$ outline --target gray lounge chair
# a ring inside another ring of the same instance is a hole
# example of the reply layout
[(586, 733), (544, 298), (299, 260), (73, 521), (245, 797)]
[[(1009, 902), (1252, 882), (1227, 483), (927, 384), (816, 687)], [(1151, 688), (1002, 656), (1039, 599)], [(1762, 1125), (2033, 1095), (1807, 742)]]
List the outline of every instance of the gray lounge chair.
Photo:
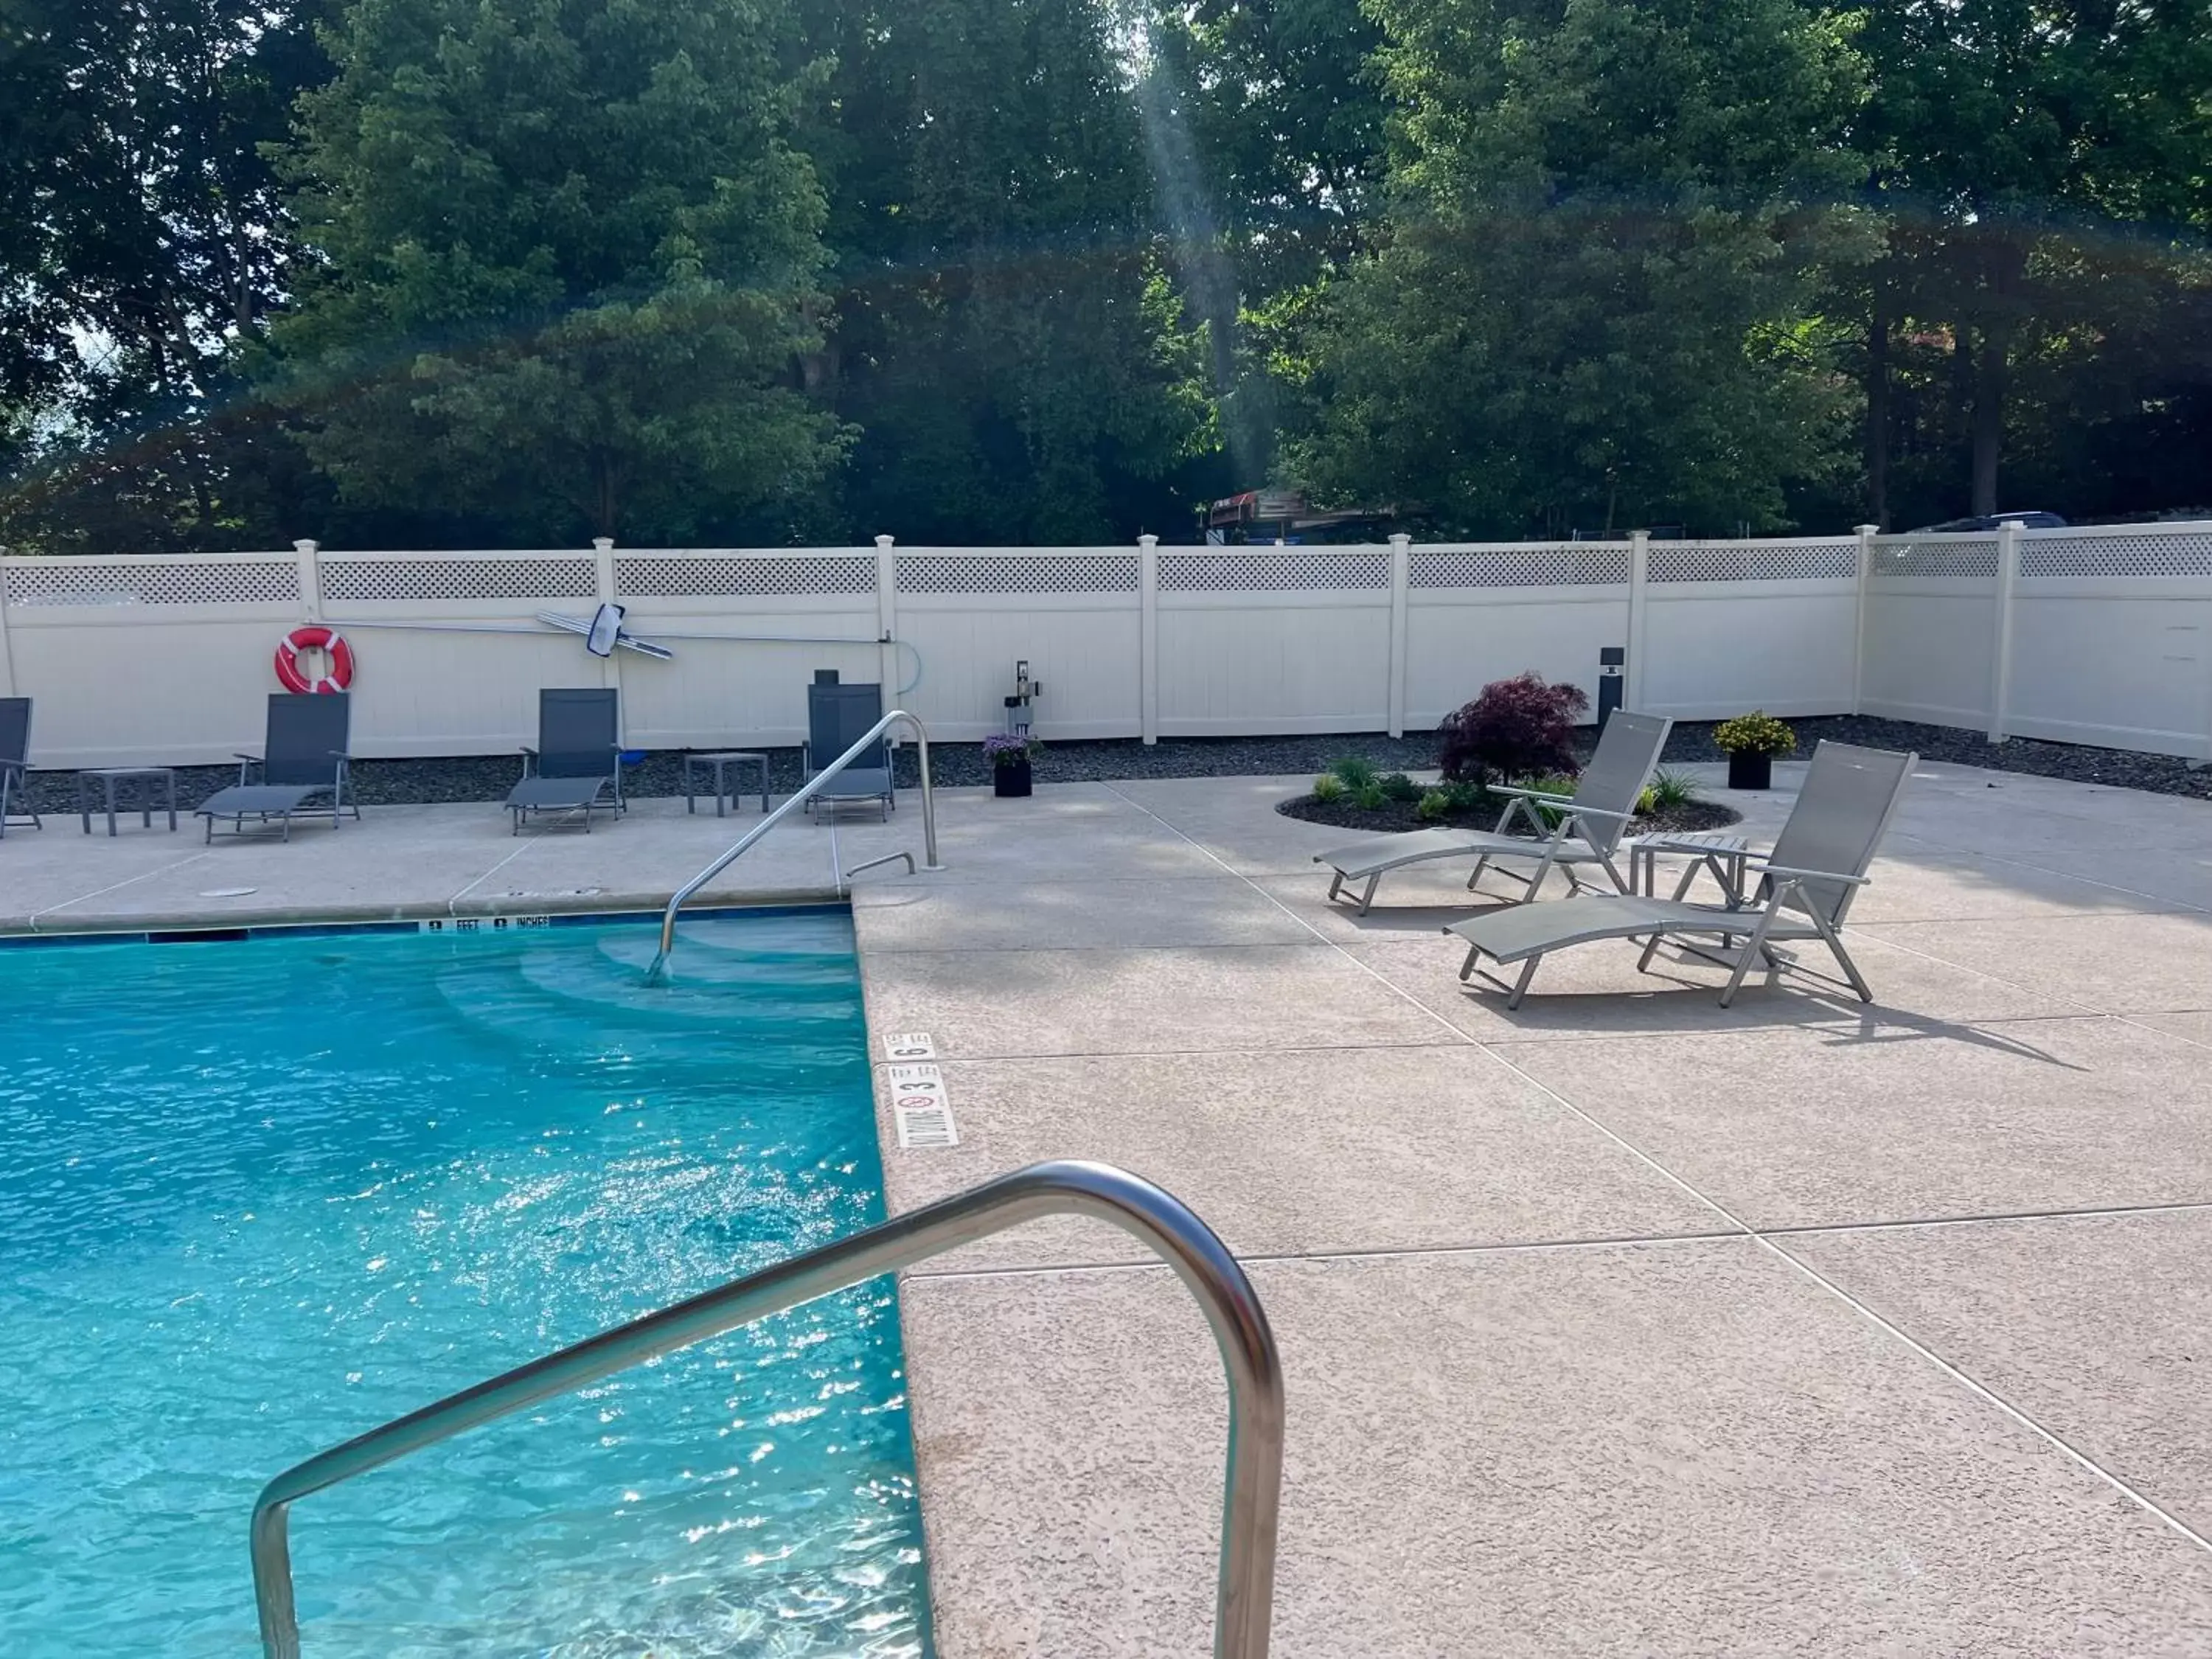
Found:
[[(1369, 913), (1382, 873), (1414, 863), (1471, 857), (1476, 860), (1467, 887), (1474, 890), (1489, 866), (1502, 860), (1534, 862), (1537, 870), (1526, 878), (1502, 866), (1499, 872), (1523, 884), (1522, 898), (1534, 898), (1553, 868), (1562, 869), (1577, 891), (1585, 886), (1575, 866), (1595, 864), (1602, 868), (1620, 892), (1630, 887), (1613, 860), (1637, 804), (1660, 759), (1672, 723), (1670, 718), (1615, 710), (1607, 718), (1595, 753), (1571, 799), (1516, 787), (1493, 790), (1512, 797), (1492, 831), (1442, 828), (1392, 836), (1314, 855), (1335, 872), (1327, 898), (1336, 901), (1348, 881), (1366, 880), (1358, 902), (1359, 915)], [(1524, 817), (1533, 835), (1509, 834), (1516, 814)], [(1561, 814), (1556, 824), (1547, 826), (1538, 808), (1550, 807)]]
[(0, 836), (3, 836), (9, 823), (42, 829), (42, 820), (27, 801), (28, 736), (33, 700), (27, 697), (0, 698)]
[(622, 794), (617, 692), (611, 689), (541, 689), (538, 747), (524, 747), (524, 774), (505, 802), (514, 815), (513, 833), (519, 835), (528, 813), (556, 811), (580, 812), (587, 834), (594, 810), (627, 811)]
[(1524, 962), (1518, 981), (1510, 985), (1486, 972), (1481, 976), (1510, 993), (1507, 1007), (1518, 1008), (1538, 963), (1552, 951), (1601, 939), (1646, 938), (1638, 970), (1645, 969), (1662, 941), (1717, 937), (1724, 951), (1740, 936), (1744, 941), (1739, 953), (1719, 957), (1686, 945), (1683, 947), (1733, 969), (1718, 1001), (1729, 1006), (1755, 960), (1773, 967), (1795, 966), (1771, 950), (1777, 940), (1817, 939), (1826, 944), (1861, 1000), (1871, 1001), (1871, 991), (1843, 945), (1839, 933), (1918, 757), (1823, 741), (1816, 750), (1805, 782), (1770, 855), (1746, 866), (1760, 878), (1754, 891), (1717, 905), (1682, 902), (1699, 866), (1688, 866), (1671, 900), (1623, 894), (1573, 897), (1558, 902), (1514, 907), (1450, 924), (1443, 930), (1467, 941), (1470, 949), (1459, 976), (1468, 981), (1485, 956), (1498, 965)]
[[(801, 755), (803, 777), (811, 779), (816, 774), (815, 758), (830, 761), (859, 742), (883, 717), (882, 687), (876, 683), (841, 683), (820, 678), (808, 688), (809, 734)], [(831, 779), (809, 803), (808, 811), (836, 811), (847, 805), (878, 805), (886, 817), (896, 807), (889, 742), (882, 739), (874, 756), (866, 756)]]
[(300, 817), (329, 817), (334, 829), (343, 815), (359, 818), (358, 807), (346, 799), (349, 781), (349, 694), (302, 695), (280, 692), (269, 696), (264, 756), (239, 753), (240, 781), (203, 802), (194, 812), (207, 820), (205, 841), (211, 842), (217, 819), (229, 819), (234, 834), (246, 833), (246, 820), (281, 821), (286, 842), (294, 819)]

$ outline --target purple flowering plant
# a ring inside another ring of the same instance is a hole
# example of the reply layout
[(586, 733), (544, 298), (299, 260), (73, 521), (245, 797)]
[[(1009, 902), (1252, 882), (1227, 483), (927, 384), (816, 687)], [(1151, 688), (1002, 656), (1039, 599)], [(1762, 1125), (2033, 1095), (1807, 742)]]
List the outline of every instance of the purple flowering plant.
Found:
[(1025, 734), (994, 733), (982, 739), (982, 752), (995, 768), (1014, 766), (1030, 758), (1042, 746), (1036, 739)]

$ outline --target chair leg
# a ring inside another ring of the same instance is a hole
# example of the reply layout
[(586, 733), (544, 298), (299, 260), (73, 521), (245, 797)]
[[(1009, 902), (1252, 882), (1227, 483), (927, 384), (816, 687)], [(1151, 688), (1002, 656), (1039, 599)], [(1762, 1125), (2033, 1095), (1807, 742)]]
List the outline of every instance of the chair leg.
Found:
[(1524, 999), (1534, 975), (1543, 957), (1540, 953), (1528, 958), (1509, 997), (1506, 1006), (1509, 1011), (1517, 1010)]
[(1758, 921), (1734, 967), (1729, 981), (1719, 998), (1719, 1006), (1730, 1006), (1753, 963), (1765, 953), (1765, 936), (1774, 919), (1775, 908), (1771, 906), (1759, 913)]
[(1846, 951), (1833, 927), (1815, 912), (1811, 918), (1862, 1001), (1872, 1003), (1871, 990)]
[(1490, 862), (1489, 855), (1486, 854), (1479, 858), (1467, 884), (1467, 889), (1471, 891), (1475, 890)]
[(1378, 872), (1370, 878), (1361, 896), (1358, 914), (1364, 917), (1370, 911), (1382, 872)]
[(1459, 978), (1463, 982), (1469, 981), (1475, 972), (1481, 953), (1479, 947), (1472, 947), (1469, 951), (1459, 973)]
[(1337, 870), (1333, 872), (1333, 878), (1325, 902), (1334, 902), (1337, 900), (1340, 893), (1344, 879), (1343, 871)]

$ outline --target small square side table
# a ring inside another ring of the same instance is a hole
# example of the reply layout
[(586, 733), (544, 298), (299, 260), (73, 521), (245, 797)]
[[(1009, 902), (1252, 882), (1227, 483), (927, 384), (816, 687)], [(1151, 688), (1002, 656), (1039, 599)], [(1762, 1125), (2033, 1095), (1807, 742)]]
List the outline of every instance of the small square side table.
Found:
[(727, 769), (734, 766), (757, 765), (762, 811), (769, 811), (769, 757), (764, 753), (747, 751), (719, 751), (688, 754), (684, 757), (684, 778), (688, 811), (696, 812), (696, 768), (711, 765), (716, 817), (726, 817), (725, 802), (734, 805), (738, 797), (737, 779), (725, 779)]
[(91, 834), (94, 784), (104, 796), (104, 810), (108, 836), (117, 836), (118, 785), (139, 783), (138, 799), (143, 827), (151, 829), (157, 785), (164, 793), (170, 832), (178, 829), (174, 769), (159, 767), (86, 769), (76, 773), (77, 803), (83, 834)]

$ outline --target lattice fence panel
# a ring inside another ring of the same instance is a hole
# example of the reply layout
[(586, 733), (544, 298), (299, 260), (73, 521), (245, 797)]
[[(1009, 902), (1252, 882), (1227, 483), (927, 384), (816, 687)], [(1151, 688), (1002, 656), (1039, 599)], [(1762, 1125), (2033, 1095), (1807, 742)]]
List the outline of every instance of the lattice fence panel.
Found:
[(1857, 570), (1857, 544), (1811, 542), (1796, 544), (1654, 544), (1648, 556), (1649, 578), (1655, 582), (1740, 581), (1842, 579), (1855, 580)]
[(1160, 555), (1158, 584), (1161, 592), (1208, 592), (1325, 591), (1389, 589), (1390, 557), (1387, 552), (1345, 550), (1210, 554), (1176, 553)]
[(459, 557), (441, 560), (325, 559), (321, 576), (325, 599), (333, 601), (413, 601), (564, 599), (591, 599), (598, 592), (595, 562), (589, 557), (539, 560), (487, 557)]
[(300, 600), (297, 563), (291, 562), (121, 565), (71, 557), (36, 565), (9, 567), (6, 574), (9, 602), (20, 606), (135, 605), (297, 605)]
[(2029, 539), (2022, 543), (2021, 575), (2032, 578), (2212, 576), (2212, 532), (2191, 532), (2155, 535), (2103, 535)]
[(845, 595), (873, 593), (876, 574), (875, 557), (872, 554), (780, 556), (644, 556), (616, 559), (617, 589), (624, 596), (681, 598), (687, 597)]
[(1909, 540), (1877, 543), (1870, 574), (1878, 577), (1993, 578), (1997, 571), (1996, 542), (1994, 537)]
[(1502, 587), (1609, 585), (1628, 581), (1630, 556), (1627, 548), (1587, 544), (1563, 544), (1507, 549), (1413, 551), (1410, 562), (1408, 585), (1413, 588)]
[(1014, 554), (915, 554), (897, 556), (897, 580), (900, 591), (927, 594), (1135, 593), (1139, 588), (1139, 562), (1134, 553)]

